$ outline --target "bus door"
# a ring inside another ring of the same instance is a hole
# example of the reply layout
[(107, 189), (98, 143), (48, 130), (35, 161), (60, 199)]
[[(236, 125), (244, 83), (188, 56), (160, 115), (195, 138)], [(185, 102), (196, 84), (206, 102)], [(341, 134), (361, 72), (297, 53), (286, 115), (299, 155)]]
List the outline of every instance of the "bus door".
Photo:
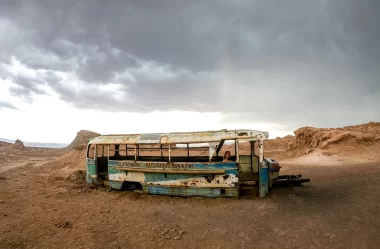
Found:
[(239, 161), (239, 177), (240, 195), (250, 195), (255, 196), (259, 195), (259, 156), (255, 154), (254, 145), (254, 141), (243, 141), (242, 144), (249, 143), (249, 150), (239, 149), (239, 155), (238, 153)]
[(269, 175), (268, 167), (267, 163), (263, 160), (264, 158), (263, 141), (259, 141), (259, 190), (260, 198), (263, 198), (267, 196), (269, 188), (269, 180), (268, 173)]

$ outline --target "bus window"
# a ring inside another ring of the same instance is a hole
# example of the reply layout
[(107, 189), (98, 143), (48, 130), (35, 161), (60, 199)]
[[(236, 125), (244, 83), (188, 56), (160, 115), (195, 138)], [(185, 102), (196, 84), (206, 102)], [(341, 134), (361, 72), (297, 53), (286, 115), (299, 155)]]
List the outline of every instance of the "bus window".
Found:
[(102, 145), (97, 145), (97, 157), (102, 157), (103, 156), (103, 152), (104, 146)]
[(187, 157), (188, 155), (187, 149), (187, 145), (185, 144), (172, 144), (171, 147), (171, 156), (174, 157)]
[(136, 145), (126, 145), (126, 154), (129, 156), (133, 156), (135, 155)]
[(119, 155), (122, 156), (126, 156), (127, 154), (127, 146), (125, 144), (121, 144), (119, 147)]
[(115, 145), (109, 145), (109, 154), (110, 158), (111, 156), (115, 156)]
[(139, 156), (161, 156), (160, 147), (160, 145), (156, 144), (140, 144), (138, 147)]
[[(169, 145), (167, 144), (162, 144), (162, 157), (169, 157)], [(161, 154), (161, 150), (160, 148), (160, 152)], [(172, 144), (171, 147), (172, 149)]]
[(260, 153), (259, 141), (256, 141), (254, 144), (254, 155), (258, 157), (259, 157)]
[(239, 141), (238, 146), (239, 144), (239, 156), (250, 156), (251, 154), (251, 145), (249, 141)]
[(94, 144), (90, 144), (88, 151), (87, 157), (93, 159), (94, 159), (95, 155), (95, 146)]
[(104, 145), (103, 148), (103, 157), (108, 157), (109, 152), (108, 149), (108, 145)]
[(190, 143), (189, 146), (189, 156), (197, 157), (202, 156), (209, 156), (209, 144), (207, 143)]
[(231, 160), (235, 161), (236, 159), (236, 155), (235, 144), (236, 146), (235, 140), (226, 140), (223, 145), (219, 152), (218, 156), (222, 157), (221, 161), (222, 159), (223, 161), (223, 157), (226, 152), (229, 151), (231, 155)]

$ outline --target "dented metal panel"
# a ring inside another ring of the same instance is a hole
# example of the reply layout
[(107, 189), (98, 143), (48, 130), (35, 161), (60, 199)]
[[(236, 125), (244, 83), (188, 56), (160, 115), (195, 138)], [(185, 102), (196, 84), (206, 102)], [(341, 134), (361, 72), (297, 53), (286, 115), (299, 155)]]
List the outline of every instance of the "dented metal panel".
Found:
[(186, 187), (202, 187), (231, 188), (238, 187), (238, 179), (237, 175), (232, 173), (228, 174), (212, 175), (206, 175), (196, 174), (192, 175), (184, 174), (172, 174), (152, 173), (130, 172), (120, 172), (122, 173), (110, 174), (108, 179), (111, 181), (125, 182), (124, 181), (138, 182), (144, 184), (159, 186)]
[(163, 135), (155, 133), (154, 133), (151, 133), (147, 134), (141, 134), (138, 139), (138, 142), (136, 142), (140, 144), (149, 143), (153, 143), (155, 144), (160, 143), (161, 136)]
[(243, 139), (249, 141), (260, 140), (264, 140), (268, 138), (269, 134), (265, 132), (254, 130), (231, 130), (229, 131), (211, 131), (193, 132), (171, 133), (151, 133), (141, 134), (119, 135), (103, 135), (95, 138), (90, 141), (89, 140), (89, 144), (142, 144), (151, 143), (170, 144), (193, 143), (198, 143), (219, 142), (223, 140)]
[[(117, 161), (111, 159), (108, 164), (109, 180), (112, 182), (123, 182), (127, 181), (134, 182), (138, 182), (143, 186), (149, 186), (144, 188), (147, 193), (153, 193), (164, 194), (172, 193), (173, 195), (194, 196), (222, 196), (229, 197), (238, 195), (238, 169), (236, 163), (173, 163), (151, 162)], [(237, 191), (226, 191), (233, 188)], [(217, 190), (212, 190), (215, 189), (223, 189), (223, 191)], [(167, 170), (164, 173), (160, 170)], [(186, 189), (191, 187), (191, 190)]]

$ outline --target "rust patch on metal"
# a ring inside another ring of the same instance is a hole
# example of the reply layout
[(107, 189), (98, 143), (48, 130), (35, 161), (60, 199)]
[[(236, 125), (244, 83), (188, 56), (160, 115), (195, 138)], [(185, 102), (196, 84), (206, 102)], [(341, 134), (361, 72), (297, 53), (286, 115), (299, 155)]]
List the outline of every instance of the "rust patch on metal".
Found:
[(210, 183), (215, 179), (215, 175), (213, 174), (211, 175), (209, 175), (204, 177), (208, 183)]

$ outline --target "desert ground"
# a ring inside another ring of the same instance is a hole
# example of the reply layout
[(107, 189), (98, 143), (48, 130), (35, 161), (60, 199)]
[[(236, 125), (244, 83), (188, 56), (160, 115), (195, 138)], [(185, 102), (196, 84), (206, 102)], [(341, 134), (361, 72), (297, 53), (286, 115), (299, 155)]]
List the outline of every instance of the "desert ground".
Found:
[(266, 156), (278, 160), (282, 166), (281, 174), (300, 174), (312, 180), (297, 187), (275, 187), (266, 199), (246, 196), (239, 199), (207, 198), (182, 198), (150, 195), (128, 191), (108, 191), (102, 188), (96, 189), (85, 182), (85, 140), (97, 134), (85, 131), (78, 132), (77, 136), (67, 148), (57, 149), (24, 147), (21, 141), (11, 144), (0, 141), (0, 248), (226, 248), (380, 248), (380, 123), (370, 123), (361, 125), (330, 129), (304, 127), (295, 131), (293, 136), (268, 140), (265, 144)]

